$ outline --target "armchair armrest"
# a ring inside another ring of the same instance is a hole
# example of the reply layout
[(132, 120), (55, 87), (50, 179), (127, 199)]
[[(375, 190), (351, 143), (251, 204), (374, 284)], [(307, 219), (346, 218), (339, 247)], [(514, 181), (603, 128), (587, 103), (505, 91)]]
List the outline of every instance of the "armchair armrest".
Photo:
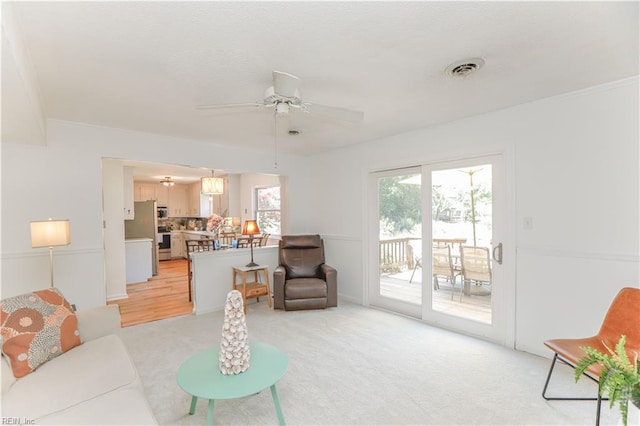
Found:
[(284, 310), (284, 288), (286, 275), (286, 271), (284, 266), (280, 265), (275, 268), (273, 275), (273, 281), (274, 303), (274, 309), (280, 309)]
[(337, 307), (337, 270), (329, 265), (322, 264), (320, 268), (323, 275), (324, 275), (327, 286), (327, 307)]
[(81, 339), (83, 342), (96, 339), (111, 334), (117, 334), (121, 328), (121, 323), (119, 305), (107, 305), (107, 306), (85, 309), (76, 312), (78, 320), (78, 327)]

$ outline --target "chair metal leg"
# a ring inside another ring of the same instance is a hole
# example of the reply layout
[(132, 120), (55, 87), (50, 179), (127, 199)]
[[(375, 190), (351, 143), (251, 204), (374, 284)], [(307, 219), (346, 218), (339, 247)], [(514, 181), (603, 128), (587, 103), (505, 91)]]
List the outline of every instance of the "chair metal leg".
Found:
[(409, 283), (413, 282), (412, 281), (416, 270), (419, 265), (417, 261), (413, 269), (412, 274), (410, 278)]
[[(596, 426), (599, 426), (600, 419), (601, 405), (602, 400), (608, 400), (608, 398), (602, 398), (598, 391), (598, 397), (548, 397), (546, 394), (548, 387), (556, 362), (559, 361), (575, 369), (574, 365), (560, 357), (555, 353), (546, 379), (542, 394), (542, 397), (546, 400), (578, 401), (597, 401), (597, 406), (596, 417), (595, 422)], [(597, 383), (598, 383), (598, 380), (591, 376), (585, 373), (583, 373), (586, 377)]]
[(453, 274), (450, 278), (451, 286), (451, 300), (453, 300), (453, 298), (455, 290), (455, 277)]

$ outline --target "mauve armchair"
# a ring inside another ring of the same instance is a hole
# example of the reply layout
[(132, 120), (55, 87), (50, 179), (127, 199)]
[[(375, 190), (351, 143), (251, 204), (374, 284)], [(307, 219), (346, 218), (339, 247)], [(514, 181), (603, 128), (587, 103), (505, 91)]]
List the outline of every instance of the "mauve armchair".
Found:
[(337, 270), (325, 263), (324, 248), (323, 241), (319, 235), (292, 235), (282, 237), (279, 243), (279, 265), (273, 273), (274, 309), (292, 310), (321, 309), (337, 306)]

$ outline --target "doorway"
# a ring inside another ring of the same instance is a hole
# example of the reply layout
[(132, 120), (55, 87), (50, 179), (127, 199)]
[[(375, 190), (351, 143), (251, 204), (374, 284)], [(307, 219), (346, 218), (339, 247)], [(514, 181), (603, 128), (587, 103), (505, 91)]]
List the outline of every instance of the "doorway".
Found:
[(122, 326), (125, 327), (154, 321), (172, 317), (191, 314), (193, 310), (193, 303), (189, 299), (187, 268), (187, 259), (173, 259), (159, 262), (158, 275), (154, 276), (147, 281), (127, 285), (127, 298), (120, 299), (106, 302), (110, 305), (119, 305)]
[(443, 327), (505, 343), (507, 316), (503, 249), (506, 215), (503, 162), (501, 154), (449, 162), (435, 163), (416, 167), (372, 173), (369, 183), (369, 192), (371, 203), (370, 238), (372, 242), (369, 257), (372, 266), (370, 274), (369, 299), (371, 305), (418, 318)]

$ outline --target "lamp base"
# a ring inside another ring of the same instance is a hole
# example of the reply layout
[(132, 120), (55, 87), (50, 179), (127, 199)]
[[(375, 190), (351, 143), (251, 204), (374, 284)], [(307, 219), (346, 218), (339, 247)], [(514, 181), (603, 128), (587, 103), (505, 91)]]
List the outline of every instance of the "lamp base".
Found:
[(246, 265), (244, 266), (248, 267), (252, 267), (259, 266), (258, 264), (254, 262), (251, 262)]

